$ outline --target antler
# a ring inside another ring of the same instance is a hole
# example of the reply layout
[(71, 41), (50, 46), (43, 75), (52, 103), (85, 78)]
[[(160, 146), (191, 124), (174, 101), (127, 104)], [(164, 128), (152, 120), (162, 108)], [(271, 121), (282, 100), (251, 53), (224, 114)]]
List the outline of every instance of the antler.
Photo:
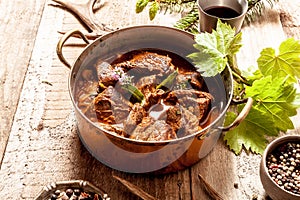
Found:
[[(87, 2), (83, 3), (77, 3), (66, 0), (51, 0), (58, 4), (59, 5), (51, 5), (61, 7), (66, 10), (73, 14), (83, 25), (89, 33), (85, 35), (90, 39), (94, 39), (108, 32), (113, 31), (113, 29), (109, 28), (105, 25), (103, 23), (99, 22), (95, 16), (94, 9), (95, 11), (94, 7), (98, 0), (88, 0)], [(101, 8), (99, 7), (98, 6), (97, 10)]]

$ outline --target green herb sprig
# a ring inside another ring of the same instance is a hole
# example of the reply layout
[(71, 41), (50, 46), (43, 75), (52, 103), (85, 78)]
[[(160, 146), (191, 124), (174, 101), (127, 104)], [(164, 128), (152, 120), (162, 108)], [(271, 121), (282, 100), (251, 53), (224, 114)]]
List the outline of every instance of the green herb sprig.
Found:
[(161, 89), (165, 88), (166, 90), (170, 90), (172, 86), (174, 83), (174, 81), (176, 77), (178, 74), (178, 70), (176, 70), (172, 73), (157, 86), (156, 89)]
[[(153, 20), (158, 12), (165, 13), (182, 13), (182, 17), (177, 21), (174, 27), (193, 33), (198, 33), (199, 16), (197, 4), (197, 0), (136, 0), (136, 13), (140, 13), (145, 10), (147, 10), (146, 8), (148, 5), (148, 11), (150, 20)], [(268, 6), (273, 9), (274, 4), (280, 0), (248, 0), (248, 10), (244, 19), (245, 24), (249, 24), (254, 21), (256, 21), (259, 17), (263, 15), (266, 8)]]
[[(300, 108), (300, 95), (296, 87), (297, 81), (300, 77), (300, 41), (290, 38), (282, 42), (277, 52), (272, 48), (266, 48), (261, 51), (260, 56), (257, 61), (257, 67), (254, 73), (242, 73), (235, 64), (235, 57), (237, 53), (242, 45), (242, 33), (235, 34), (235, 30), (228, 25), (219, 20), (216, 29), (210, 33), (200, 33), (194, 36), (196, 44), (194, 46), (198, 51), (187, 56), (194, 62), (196, 68), (204, 76), (214, 76), (223, 71), (226, 66), (230, 67), (234, 75), (235, 86), (235, 90), (234, 98), (241, 100), (250, 97), (254, 100), (253, 106), (245, 119), (235, 129), (228, 131), (223, 138), (231, 150), (237, 154), (239, 154), (243, 148), (254, 153), (262, 154), (268, 142), (268, 136), (278, 136), (280, 131), (285, 132), (289, 129), (295, 129), (290, 117), (297, 114), (296, 108)], [(236, 109), (238, 112), (228, 111), (225, 120), (225, 125), (231, 123), (237, 117), (237, 113), (241, 111), (244, 105), (238, 105)]]

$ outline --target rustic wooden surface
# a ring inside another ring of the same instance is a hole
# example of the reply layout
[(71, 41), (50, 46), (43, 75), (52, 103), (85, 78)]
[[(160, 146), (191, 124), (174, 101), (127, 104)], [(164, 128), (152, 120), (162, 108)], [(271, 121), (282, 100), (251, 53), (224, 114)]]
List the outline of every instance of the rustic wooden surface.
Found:
[[(68, 80), (69, 70), (61, 64), (56, 55), (55, 48), (60, 35), (57, 31), (67, 31), (74, 28), (83, 28), (76, 19), (70, 14), (56, 7), (49, 6), (50, 1), (35, 0), (23, 1), (12, 0), (0, 2), (0, 25), (1, 29), (0, 40), (1, 54), (0, 65), (0, 110), (1, 114), (0, 129), (0, 152), (1, 168), (0, 199), (33, 199), (45, 184), (61, 180), (82, 179), (87, 180), (107, 191), (113, 199), (125, 200), (132, 199), (139, 199), (113, 178), (112, 174), (119, 176), (142, 188), (147, 192), (159, 199), (177, 199), (181, 200), (192, 199), (210, 199), (203, 190), (197, 177), (199, 173), (227, 200), (254, 199), (267, 199), (260, 181), (258, 171), (260, 156), (243, 153), (238, 157), (227, 149), (221, 140), (210, 154), (191, 168), (172, 174), (156, 176), (129, 174), (110, 169), (93, 158), (82, 145), (77, 134), (74, 114), (68, 92)], [(267, 12), (265, 16), (255, 23), (242, 28), (244, 45), (238, 56), (239, 66), (247, 66), (254, 65), (261, 49), (268, 46), (277, 47), (279, 43), (287, 37), (294, 37), (300, 40), (300, 0), (281, 0), (274, 9)], [(142, 24), (159, 24), (172, 26), (179, 15), (159, 15), (153, 22), (148, 19), (147, 13), (135, 14), (134, 8), (135, 0), (124, 1), (123, 0), (105, 1), (103, 8), (97, 12), (97, 17), (104, 23), (113, 28), (118, 28)], [(66, 47), (64, 53), (72, 64), (83, 48)], [(289, 134), (300, 134), (299, 114), (293, 119), (296, 129), (289, 131)], [(73, 43), (83, 43), (74, 38)]]
[(1, 54), (0, 61), (0, 87), (1, 85), (0, 94), (0, 111), (1, 115), (0, 136), (0, 160), (2, 160), (8, 138), (10, 133), (14, 115), (17, 107), (20, 94), (31, 55), (40, 21), (45, 4), (45, 0), (36, 1), (32, 0), (30, 1), (2, 1), (0, 5), (0, 31), (1, 29), (0, 38), (0, 50)]

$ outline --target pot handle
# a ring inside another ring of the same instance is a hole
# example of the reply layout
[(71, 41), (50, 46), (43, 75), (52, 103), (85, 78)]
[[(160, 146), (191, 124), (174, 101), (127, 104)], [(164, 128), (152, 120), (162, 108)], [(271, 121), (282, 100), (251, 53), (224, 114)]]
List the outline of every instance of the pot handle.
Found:
[[(225, 127), (217, 127), (223, 131), (229, 131), (233, 129), (239, 125), (246, 117), (251, 109), (251, 108), (253, 104), (253, 100), (250, 96), (249, 98), (248, 96), (246, 104), (235, 120), (229, 125)], [(240, 102), (242, 103), (245, 101)]]
[(58, 56), (59, 60), (64, 64), (70, 69), (72, 68), (72, 65), (67, 62), (67, 61), (63, 55), (62, 50), (63, 47), (65, 43), (70, 37), (74, 35), (78, 35), (88, 44), (90, 43), (86, 36), (79, 30), (75, 29), (76, 30), (71, 30), (67, 32), (62, 36), (57, 45), (56, 51)]

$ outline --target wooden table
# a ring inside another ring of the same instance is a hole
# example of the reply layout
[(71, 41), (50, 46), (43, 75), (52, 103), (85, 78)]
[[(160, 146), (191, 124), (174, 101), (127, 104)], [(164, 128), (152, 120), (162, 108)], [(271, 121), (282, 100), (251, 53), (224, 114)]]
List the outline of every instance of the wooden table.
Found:
[[(0, 49), (1, 53), (0, 64), (0, 111), (1, 115), (0, 128), (0, 158), (1, 162), (0, 181), (0, 199), (33, 199), (43, 186), (51, 182), (63, 180), (81, 179), (86, 180), (102, 188), (114, 199), (122, 200), (139, 199), (113, 178), (112, 174), (116, 175), (133, 183), (158, 199), (177, 199), (181, 200), (192, 199), (210, 199), (203, 190), (197, 177), (199, 173), (226, 199), (230, 200), (251, 199), (265, 199), (265, 194), (259, 178), (259, 168), (260, 156), (243, 153), (237, 157), (229, 151), (221, 140), (210, 154), (198, 163), (188, 169), (172, 174), (155, 176), (123, 173), (106, 167), (91, 156), (83, 146), (78, 138), (74, 114), (69, 96), (67, 83), (69, 71), (58, 59), (55, 51), (57, 42), (61, 36), (58, 31), (67, 31), (74, 28), (82, 28), (76, 19), (70, 14), (56, 7), (49, 6), (50, 1), (42, 0), (36, 0), (22, 1), (13, 0), (0, 2)], [(238, 56), (239, 66), (247, 66), (254, 65), (261, 49), (265, 47), (275, 47), (287, 37), (294, 37), (300, 40), (300, 0), (282, 0), (276, 5), (276, 9), (268, 10), (263, 18), (257, 22), (242, 28), (244, 45)], [(153, 21), (149, 20), (146, 12), (136, 15), (134, 9), (135, 0), (121, 1), (122, 0), (105, 1), (105, 6), (96, 14), (102, 22), (112, 27), (117, 28), (140, 24), (158, 24), (170, 26), (176, 21), (179, 15), (160, 15)], [(66, 49), (65, 54), (70, 61), (74, 61), (83, 49), (79, 47)], [(288, 132), (290, 134), (300, 134), (299, 114), (293, 119), (296, 129)]]

